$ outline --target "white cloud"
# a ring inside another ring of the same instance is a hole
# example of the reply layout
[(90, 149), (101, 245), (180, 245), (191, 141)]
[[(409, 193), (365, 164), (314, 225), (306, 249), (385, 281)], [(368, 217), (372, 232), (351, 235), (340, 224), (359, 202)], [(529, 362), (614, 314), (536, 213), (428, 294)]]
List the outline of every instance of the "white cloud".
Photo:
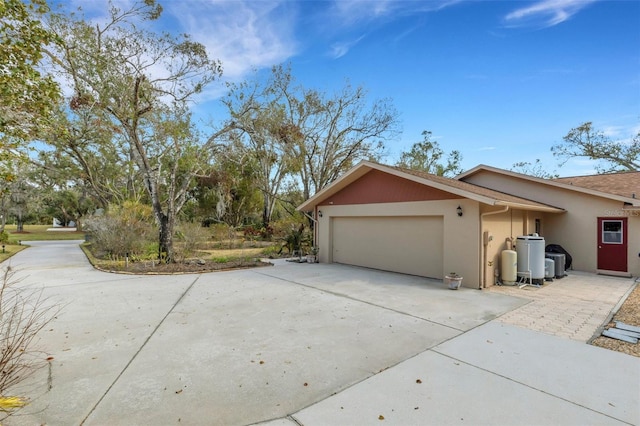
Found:
[(550, 27), (561, 23), (569, 19), (585, 7), (598, 0), (541, 0), (529, 6), (517, 9), (506, 15), (504, 19), (507, 25), (512, 27), (525, 26), (533, 26)]
[[(328, 55), (337, 59), (347, 54), (350, 50), (366, 36), (354, 36), (353, 33), (369, 33), (374, 32), (377, 26), (383, 25), (403, 16), (437, 11), (462, 1), (458, 0), (403, 1), (399, 0), (333, 0), (326, 9), (322, 9), (312, 20), (319, 27), (323, 27), (323, 32), (331, 37), (345, 39), (347, 33), (352, 39), (338, 41), (332, 44)], [(396, 43), (418, 28), (416, 27), (406, 29), (395, 38)], [(327, 26), (328, 21), (331, 25)]]
[(298, 48), (294, 35), (296, 9), (290, 2), (268, 1), (253, 2), (239, 1), (182, 1), (168, 2), (164, 12), (170, 14), (180, 23), (181, 31), (191, 35), (194, 40), (204, 44), (212, 57), (221, 60), (224, 71), (224, 79), (239, 80), (252, 70), (279, 64), (295, 54)]
[(339, 58), (347, 54), (350, 49), (361, 41), (365, 36), (361, 36), (354, 40), (342, 42), (337, 42), (332, 45), (330, 52), (330, 56), (335, 59)]
[(624, 129), (620, 126), (606, 126), (602, 128), (602, 133), (606, 136), (611, 138), (615, 138), (619, 137)]
[(334, 17), (338, 18), (344, 25), (352, 25), (358, 21), (367, 21), (387, 15), (393, 10), (395, 2), (388, 0), (380, 0), (375, 2), (364, 0), (339, 0), (334, 2), (330, 12)]
[(455, 4), (459, 3), (464, 0), (441, 0), (419, 1), (385, 0), (334, 0), (328, 12), (331, 16), (331, 19), (341, 23), (345, 26), (352, 26), (358, 23), (365, 24), (378, 20), (388, 19), (392, 19), (397, 16), (419, 13), (430, 12), (440, 10)]

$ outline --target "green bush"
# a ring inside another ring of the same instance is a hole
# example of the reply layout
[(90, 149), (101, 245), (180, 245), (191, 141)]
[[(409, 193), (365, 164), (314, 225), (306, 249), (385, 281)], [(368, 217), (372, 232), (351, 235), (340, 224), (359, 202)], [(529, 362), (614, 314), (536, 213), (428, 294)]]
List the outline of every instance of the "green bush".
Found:
[(264, 248), (261, 252), (261, 254), (265, 256), (278, 256), (280, 253), (281, 249), (279, 245), (274, 245)]
[(5, 231), (1, 231), (3, 232), (0, 232), (0, 242), (1, 244), (5, 244), (8, 243), (9, 238), (9, 234)]

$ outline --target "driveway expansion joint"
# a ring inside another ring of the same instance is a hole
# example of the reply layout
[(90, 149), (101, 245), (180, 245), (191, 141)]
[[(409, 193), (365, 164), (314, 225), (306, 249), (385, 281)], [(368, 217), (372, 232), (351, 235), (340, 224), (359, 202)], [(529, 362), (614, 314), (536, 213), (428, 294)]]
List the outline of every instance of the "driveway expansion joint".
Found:
[(307, 288), (312, 289), (327, 294), (361, 303), (388, 311), (392, 312), (422, 321), (451, 329), (462, 333), (467, 330), (457, 328), (446, 324), (441, 323), (402, 311), (353, 297), (350, 296), (343, 293), (335, 292), (299, 282), (268, 274), (256, 271), (255, 273)]
[(571, 400), (528, 384), (522, 381), (516, 380), (510, 377), (479, 366), (439, 351), (434, 348), (428, 350), (455, 361), (484, 372), (501, 378), (549, 396), (587, 410), (610, 418), (625, 424), (633, 425), (633, 424), (607, 414)]
[(197, 275), (195, 279), (189, 284), (185, 290), (162, 318), (143, 342), (137, 351), (133, 355), (113, 381), (87, 414), (80, 423), (81, 426), (88, 420), (107, 395), (142, 351), (151, 339), (170, 315), (190, 291), (199, 279), (200, 279), (201, 275)]

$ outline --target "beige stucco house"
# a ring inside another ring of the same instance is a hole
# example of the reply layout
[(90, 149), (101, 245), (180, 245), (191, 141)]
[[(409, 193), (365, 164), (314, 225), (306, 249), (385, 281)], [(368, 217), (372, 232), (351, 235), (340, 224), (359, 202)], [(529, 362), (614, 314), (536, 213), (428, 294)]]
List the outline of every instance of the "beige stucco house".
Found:
[(493, 285), (500, 274), (500, 261), (502, 250), (512, 249), (516, 237), (536, 233), (545, 238), (545, 243), (561, 245), (573, 258), (573, 269), (585, 271), (630, 276), (640, 276), (640, 173), (632, 173), (546, 180), (482, 165), (451, 179), (365, 161), (355, 166), (336, 181), (297, 208), (302, 211), (312, 212), (316, 222), (314, 239), (319, 249), (319, 262), (342, 263), (439, 279), (453, 271), (464, 277), (464, 287), (481, 288)]

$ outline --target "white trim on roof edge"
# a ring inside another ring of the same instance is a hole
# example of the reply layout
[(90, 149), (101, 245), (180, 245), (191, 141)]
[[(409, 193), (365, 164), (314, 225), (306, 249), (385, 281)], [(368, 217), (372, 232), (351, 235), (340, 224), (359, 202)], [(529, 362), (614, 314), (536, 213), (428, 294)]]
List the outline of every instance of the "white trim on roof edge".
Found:
[(502, 169), (481, 164), (473, 168), (456, 176), (455, 179), (463, 182), (467, 182), (463, 179), (480, 171), (486, 171), (509, 176), (520, 179), (564, 189), (600, 197), (628, 203), (636, 207), (640, 207), (640, 200), (590, 189), (574, 185), (571, 185), (547, 179), (540, 178)]

